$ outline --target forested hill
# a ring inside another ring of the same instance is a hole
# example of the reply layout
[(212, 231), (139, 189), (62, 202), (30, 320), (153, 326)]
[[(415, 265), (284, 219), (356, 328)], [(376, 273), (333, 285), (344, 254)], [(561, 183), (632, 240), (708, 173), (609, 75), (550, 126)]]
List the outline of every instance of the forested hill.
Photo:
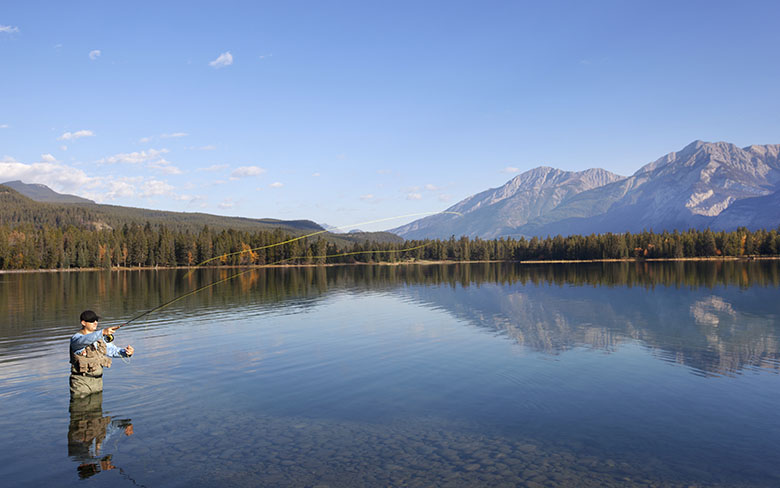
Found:
[[(165, 211), (91, 203), (59, 203), (35, 201), (7, 186), (0, 184), (0, 225), (12, 226), (31, 225), (37, 228), (44, 226), (64, 229), (70, 225), (85, 230), (121, 229), (125, 225), (144, 225), (149, 224), (155, 227), (162, 225), (173, 231), (198, 232), (206, 226), (213, 231), (231, 230), (249, 232), (281, 230), (285, 233), (297, 236), (325, 230), (321, 226), (310, 220), (280, 220), (267, 218), (259, 219), (220, 216), (209, 214)], [(403, 242), (398, 236), (385, 232), (340, 234), (326, 233), (322, 237), (331, 242), (363, 242), (367, 240), (378, 242)]]

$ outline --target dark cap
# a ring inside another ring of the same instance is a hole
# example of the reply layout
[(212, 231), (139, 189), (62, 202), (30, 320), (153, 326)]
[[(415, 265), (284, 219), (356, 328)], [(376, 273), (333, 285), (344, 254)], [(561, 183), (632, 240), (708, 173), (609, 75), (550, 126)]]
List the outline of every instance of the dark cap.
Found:
[(82, 312), (80, 316), (80, 320), (86, 322), (94, 322), (98, 320), (99, 316), (94, 312), (90, 310), (85, 310), (87, 311)]

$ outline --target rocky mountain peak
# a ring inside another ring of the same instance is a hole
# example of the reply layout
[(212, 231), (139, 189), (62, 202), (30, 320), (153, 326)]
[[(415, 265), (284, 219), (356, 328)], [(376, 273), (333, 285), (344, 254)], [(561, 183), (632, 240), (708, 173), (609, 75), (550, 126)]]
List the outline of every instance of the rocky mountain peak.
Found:
[[(391, 231), (407, 238), (440, 237), (464, 235), (491, 238), (502, 236), (537, 235), (606, 232), (699, 228), (715, 225), (731, 228), (740, 221), (755, 227), (771, 228), (780, 225), (780, 212), (776, 204), (780, 189), (780, 145), (749, 146), (742, 148), (728, 142), (708, 142), (696, 140), (678, 151), (669, 153), (639, 169), (635, 174), (627, 178), (596, 168), (575, 172), (565, 171), (545, 166), (537, 167), (516, 176), (501, 187), (488, 190), (465, 199), (447, 210), (462, 213), (462, 217), (431, 216)], [(734, 210), (729, 209), (738, 202)]]

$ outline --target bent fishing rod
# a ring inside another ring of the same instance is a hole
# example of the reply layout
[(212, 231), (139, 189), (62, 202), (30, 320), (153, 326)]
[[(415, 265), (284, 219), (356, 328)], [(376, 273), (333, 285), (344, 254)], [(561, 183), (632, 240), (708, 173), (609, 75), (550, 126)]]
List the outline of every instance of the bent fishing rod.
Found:
[[(115, 331), (120, 328), (128, 325), (137, 320), (169, 306), (183, 299), (194, 295), (204, 290), (226, 282), (243, 275), (256, 270), (256, 266), (252, 268), (236, 273), (227, 277), (199, 287), (187, 293), (174, 298), (158, 306), (144, 312), (115, 327), (108, 327)], [(381, 250), (357, 251), (327, 255), (311, 256), (298, 256), (286, 258), (280, 260), (264, 266), (274, 266), (291, 260), (307, 258), (314, 259), (323, 259), (361, 254), (390, 253), (398, 253), (417, 250), (432, 244), (434, 242), (429, 242), (424, 244), (408, 248), (399, 249)], [(104, 340), (111, 343), (114, 339), (113, 333), (105, 334)]]

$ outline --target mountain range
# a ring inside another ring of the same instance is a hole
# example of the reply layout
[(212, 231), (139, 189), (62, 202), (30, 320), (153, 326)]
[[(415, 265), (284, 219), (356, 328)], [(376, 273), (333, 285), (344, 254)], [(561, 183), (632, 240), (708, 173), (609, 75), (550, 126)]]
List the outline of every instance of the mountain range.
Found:
[(697, 229), (730, 230), (743, 226), (753, 229), (780, 227), (780, 145), (756, 145), (740, 148), (730, 143), (694, 141), (680, 151), (670, 153), (642, 167), (631, 176), (625, 177), (598, 168), (575, 172), (564, 171), (548, 167), (539, 167), (518, 175), (500, 188), (490, 189), (467, 198), (447, 209), (445, 213), (427, 217), (389, 231), (407, 239), (448, 238), (453, 235), (486, 238), (607, 233)]

